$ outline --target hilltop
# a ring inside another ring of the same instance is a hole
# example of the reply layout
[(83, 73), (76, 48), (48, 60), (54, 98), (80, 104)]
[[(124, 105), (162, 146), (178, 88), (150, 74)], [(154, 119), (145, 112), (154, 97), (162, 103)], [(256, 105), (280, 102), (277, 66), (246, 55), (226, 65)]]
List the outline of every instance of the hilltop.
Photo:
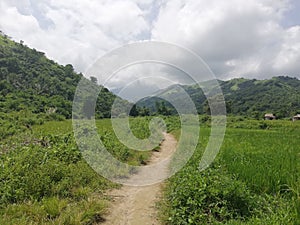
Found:
[[(270, 112), (275, 114), (280, 118), (289, 117), (300, 111), (300, 80), (286, 76), (278, 76), (270, 79), (262, 80), (239, 78), (232, 79), (227, 81), (218, 81), (223, 92), (226, 101), (227, 113), (235, 115), (243, 115), (261, 119), (264, 113)], [(170, 97), (180, 99), (181, 97), (180, 93), (176, 90), (179, 87), (183, 88), (189, 95), (194, 102), (197, 109), (198, 113), (202, 114), (209, 113), (209, 109), (205, 95), (198, 85), (173, 85), (161, 91), (155, 96), (142, 99), (138, 104), (138, 106), (142, 106), (149, 107), (153, 113), (156, 111), (156, 102), (164, 102), (159, 97)], [(173, 114), (176, 112), (168, 102), (164, 103), (171, 113)], [(211, 87), (211, 91), (214, 92), (214, 87)]]
[(0, 32), (0, 128), (0, 137), (3, 138), (10, 136), (22, 131), (31, 130), (33, 125), (42, 124), (46, 121), (70, 119), (72, 116), (72, 108), (74, 95), (78, 84), (82, 79), (94, 90), (101, 88), (101, 91), (97, 98), (95, 109), (89, 106), (91, 102), (95, 97), (90, 95), (88, 91), (81, 97), (84, 103), (82, 110), (82, 116), (90, 117), (95, 113), (97, 119), (110, 117), (113, 103), (117, 99), (119, 105), (120, 103), (128, 107), (132, 105), (112, 93), (106, 88), (98, 85), (96, 79), (93, 77), (89, 80), (80, 73), (76, 73), (71, 64), (63, 66), (47, 58), (44, 53), (28, 47), (21, 41), (18, 43), (12, 40), (6, 35)]
[[(72, 103), (77, 84), (84, 76), (80, 73), (76, 73), (70, 64), (63, 66), (47, 58), (44, 53), (28, 47), (22, 41), (19, 43), (14, 42), (6, 35), (1, 32), (0, 39), (0, 105), (2, 113), (23, 112), (37, 114), (50, 114), (62, 116), (67, 119), (72, 117)], [(96, 114), (98, 118), (110, 117), (110, 107), (117, 96), (104, 87), (98, 98), (96, 107), (97, 111)]]
[[(70, 64), (63, 66), (47, 58), (44, 53), (28, 47), (22, 42), (18, 43), (13, 41), (6, 35), (1, 32), (0, 39), (0, 105), (2, 114), (20, 112), (24, 114), (32, 113), (36, 115), (44, 114), (48, 117), (54, 118), (58, 117), (71, 118), (72, 114), (72, 103), (77, 84), (84, 76), (80, 73), (76, 73)], [(289, 117), (300, 112), (300, 81), (296, 78), (285, 76), (280, 76), (264, 80), (237, 78), (226, 81), (218, 81), (223, 92), (226, 101), (227, 113), (235, 115), (244, 115), (256, 118), (261, 118), (264, 113), (274, 113), (280, 118)], [(197, 110), (199, 114), (209, 113), (209, 107), (205, 96), (198, 85), (181, 85), (173, 85), (161, 91), (154, 96), (145, 98), (137, 103), (138, 108), (133, 110), (132, 115), (149, 115), (148, 109), (154, 114), (160, 106), (160, 111), (166, 111), (167, 115), (176, 113), (169, 103), (165, 101), (162, 105), (156, 104), (163, 102), (158, 96), (165, 97), (167, 96), (178, 99), (183, 98), (179, 90), (181, 88), (186, 91), (194, 102)], [(117, 96), (111, 92), (107, 88), (103, 88), (97, 100), (96, 113), (96, 118), (107, 118), (111, 116), (111, 106)], [(128, 106), (132, 105), (124, 101)], [(1, 114), (2, 118), (6, 116)]]

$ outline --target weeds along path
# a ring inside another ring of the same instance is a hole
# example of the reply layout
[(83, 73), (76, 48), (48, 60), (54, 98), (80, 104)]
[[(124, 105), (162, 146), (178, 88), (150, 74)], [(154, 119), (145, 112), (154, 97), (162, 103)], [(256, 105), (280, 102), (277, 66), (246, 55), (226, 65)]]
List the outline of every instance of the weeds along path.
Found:
[[(106, 220), (103, 224), (112, 225), (156, 225), (160, 224), (157, 218), (157, 211), (155, 205), (161, 195), (162, 182), (154, 185), (144, 186), (122, 186), (122, 188), (110, 191), (109, 195), (113, 198)], [(164, 140), (162, 143), (159, 151), (154, 151), (147, 165), (155, 164), (155, 163), (160, 161), (164, 159), (167, 163), (164, 163), (162, 167), (158, 168), (157, 171), (151, 171), (150, 177), (156, 175), (160, 177), (168, 174), (168, 162), (170, 157), (176, 149), (177, 142), (175, 138), (170, 134), (164, 133)], [(129, 179), (137, 180), (141, 177), (149, 176), (142, 170)]]

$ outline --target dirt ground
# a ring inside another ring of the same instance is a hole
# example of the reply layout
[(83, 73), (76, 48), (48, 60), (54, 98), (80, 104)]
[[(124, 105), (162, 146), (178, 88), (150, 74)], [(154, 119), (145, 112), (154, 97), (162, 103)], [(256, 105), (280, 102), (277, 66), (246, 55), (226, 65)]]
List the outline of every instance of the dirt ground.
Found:
[[(161, 195), (161, 191), (163, 183), (157, 183), (157, 180), (162, 180), (168, 176), (168, 166), (171, 156), (176, 149), (177, 141), (171, 134), (164, 133), (164, 140), (161, 145), (159, 151), (154, 151), (147, 165), (149, 169), (140, 171), (129, 178), (129, 183), (140, 185), (139, 181), (147, 179), (147, 183), (155, 183), (145, 186), (129, 186), (125, 185), (118, 189), (112, 190), (107, 194), (113, 198), (111, 206), (103, 224), (110, 225), (158, 225), (160, 224), (157, 218), (157, 209), (155, 205)], [(156, 164), (157, 166), (152, 168), (151, 166)]]

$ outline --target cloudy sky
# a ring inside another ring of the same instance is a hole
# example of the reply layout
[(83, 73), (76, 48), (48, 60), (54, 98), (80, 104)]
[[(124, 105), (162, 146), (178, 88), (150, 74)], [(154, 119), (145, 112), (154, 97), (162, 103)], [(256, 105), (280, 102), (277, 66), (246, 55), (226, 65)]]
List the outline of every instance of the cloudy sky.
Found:
[[(209, 66), (218, 79), (227, 79), (235, 77), (264, 78), (280, 75), (288, 75), (300, 78), (300, 0), (209, 0), (69, 0), (0, 0), (0, 29), (16, 41), (23, 40), (26, 45), (44, 52), (50, 58), (62, 64), (72, 63), (76, 70), (84, 73), (91, 64), (98, 58), (113, 49), (125, 44), (137, 41), (152, 40), (170, 42), (187, 48), (198, 54)], [(122, 84), (122, 79), (114, 79), (114, 88), (118, 88), (116, 83)], [(146, 71), (154, 71), (147, 67)]]

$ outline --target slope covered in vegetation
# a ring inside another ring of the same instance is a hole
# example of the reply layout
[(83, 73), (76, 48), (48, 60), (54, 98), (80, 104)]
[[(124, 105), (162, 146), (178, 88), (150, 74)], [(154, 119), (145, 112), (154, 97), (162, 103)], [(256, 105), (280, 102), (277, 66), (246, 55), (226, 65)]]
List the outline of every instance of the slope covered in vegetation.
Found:
[[(262, 118), (265, 113), (273, 113), (280, 118), (290, 117), (300, 112), (300, 79), (288, 77), (281, 76), (270, 79), (262, 80), (251, 79), (253, 80), (243, 78), (226, 81), (218, 81), (223, 92), (226, 101), (227, 113), (235, 115), (244, 115), (255, 118)], [(178, 85), (186, 91), (194, 102), (197, 109), (200, 114), (209, 113), (209, 107), (206, 98), (198, 85)], [(158, 111), (155, 103), (162, 100), (156, 97), (150, 97), (142, 100), (137, 104), (140, 106), (145, 106), (150, 108), (153, 112)], [(174, 99), (180, 98), (180, 93), (176, 92), (177, 85), (168, 88), (159, 93), (159, 96), (165, 97), (166, 96), (170, 96)], [(171, 114), (175, 114), (175, 111), (168, 102), (164, 102)], [(210, 91), (214, 91), (214, 87), (212, 87)]]
[[(0, 103), (1, 111), (5, 113), (13, 112), (26, 111), (37, 114), (42, 113), (50, 114), (54, 112), (67, 118), (71, 118), (72, 110), (72, 103), (77, 84), (81, 79), (84, 76), (75, 72), (72, 65), (62, 66), (47, 58), (44, 53), (29, 48), (21, 42), (17, 43), (11, 40), (5, 35), (1, 33), (0, 38)], [(105, 87), (98, 98), (98, 102), (101, 107), (97, 107), (97, 115), (101, 118), (110, 116), (110, 108), (116, 96), (110, 92)]]
[[(60, 120), (72, 118), (72, 104), (75, 91), (79, 81), (83, 78), (84, 79), (83, 75), (75, 72), (72, 65), (62, 66), (47, 58), (44, 53), (38, 51), (30, 48), (23, 44), (23, 42), (17, 43), (13, 41), (6, 35), (2, 33), (0, 35), (0, 127), (0, 136), (3, 138), (7, 136), (12, 135), (19, 131), (23, 131), (27, 129), (31, 129), (31, 126), (35, 124), (41, 124), (45, 121), (50, 120)], [(97, 99), (95, 118), (106, 118), (111, 116), (111, 107), (117, 97), (107, 89), (103, 87)], [(86, 79), (86, 82), (91, 83), (94, 88), (99, 88), (94, 79), (93, 82)], [(120, 102), (127, 104), (129, 103), (120, 99)], [(86, 96), (87, 99), (92, 96)]]

